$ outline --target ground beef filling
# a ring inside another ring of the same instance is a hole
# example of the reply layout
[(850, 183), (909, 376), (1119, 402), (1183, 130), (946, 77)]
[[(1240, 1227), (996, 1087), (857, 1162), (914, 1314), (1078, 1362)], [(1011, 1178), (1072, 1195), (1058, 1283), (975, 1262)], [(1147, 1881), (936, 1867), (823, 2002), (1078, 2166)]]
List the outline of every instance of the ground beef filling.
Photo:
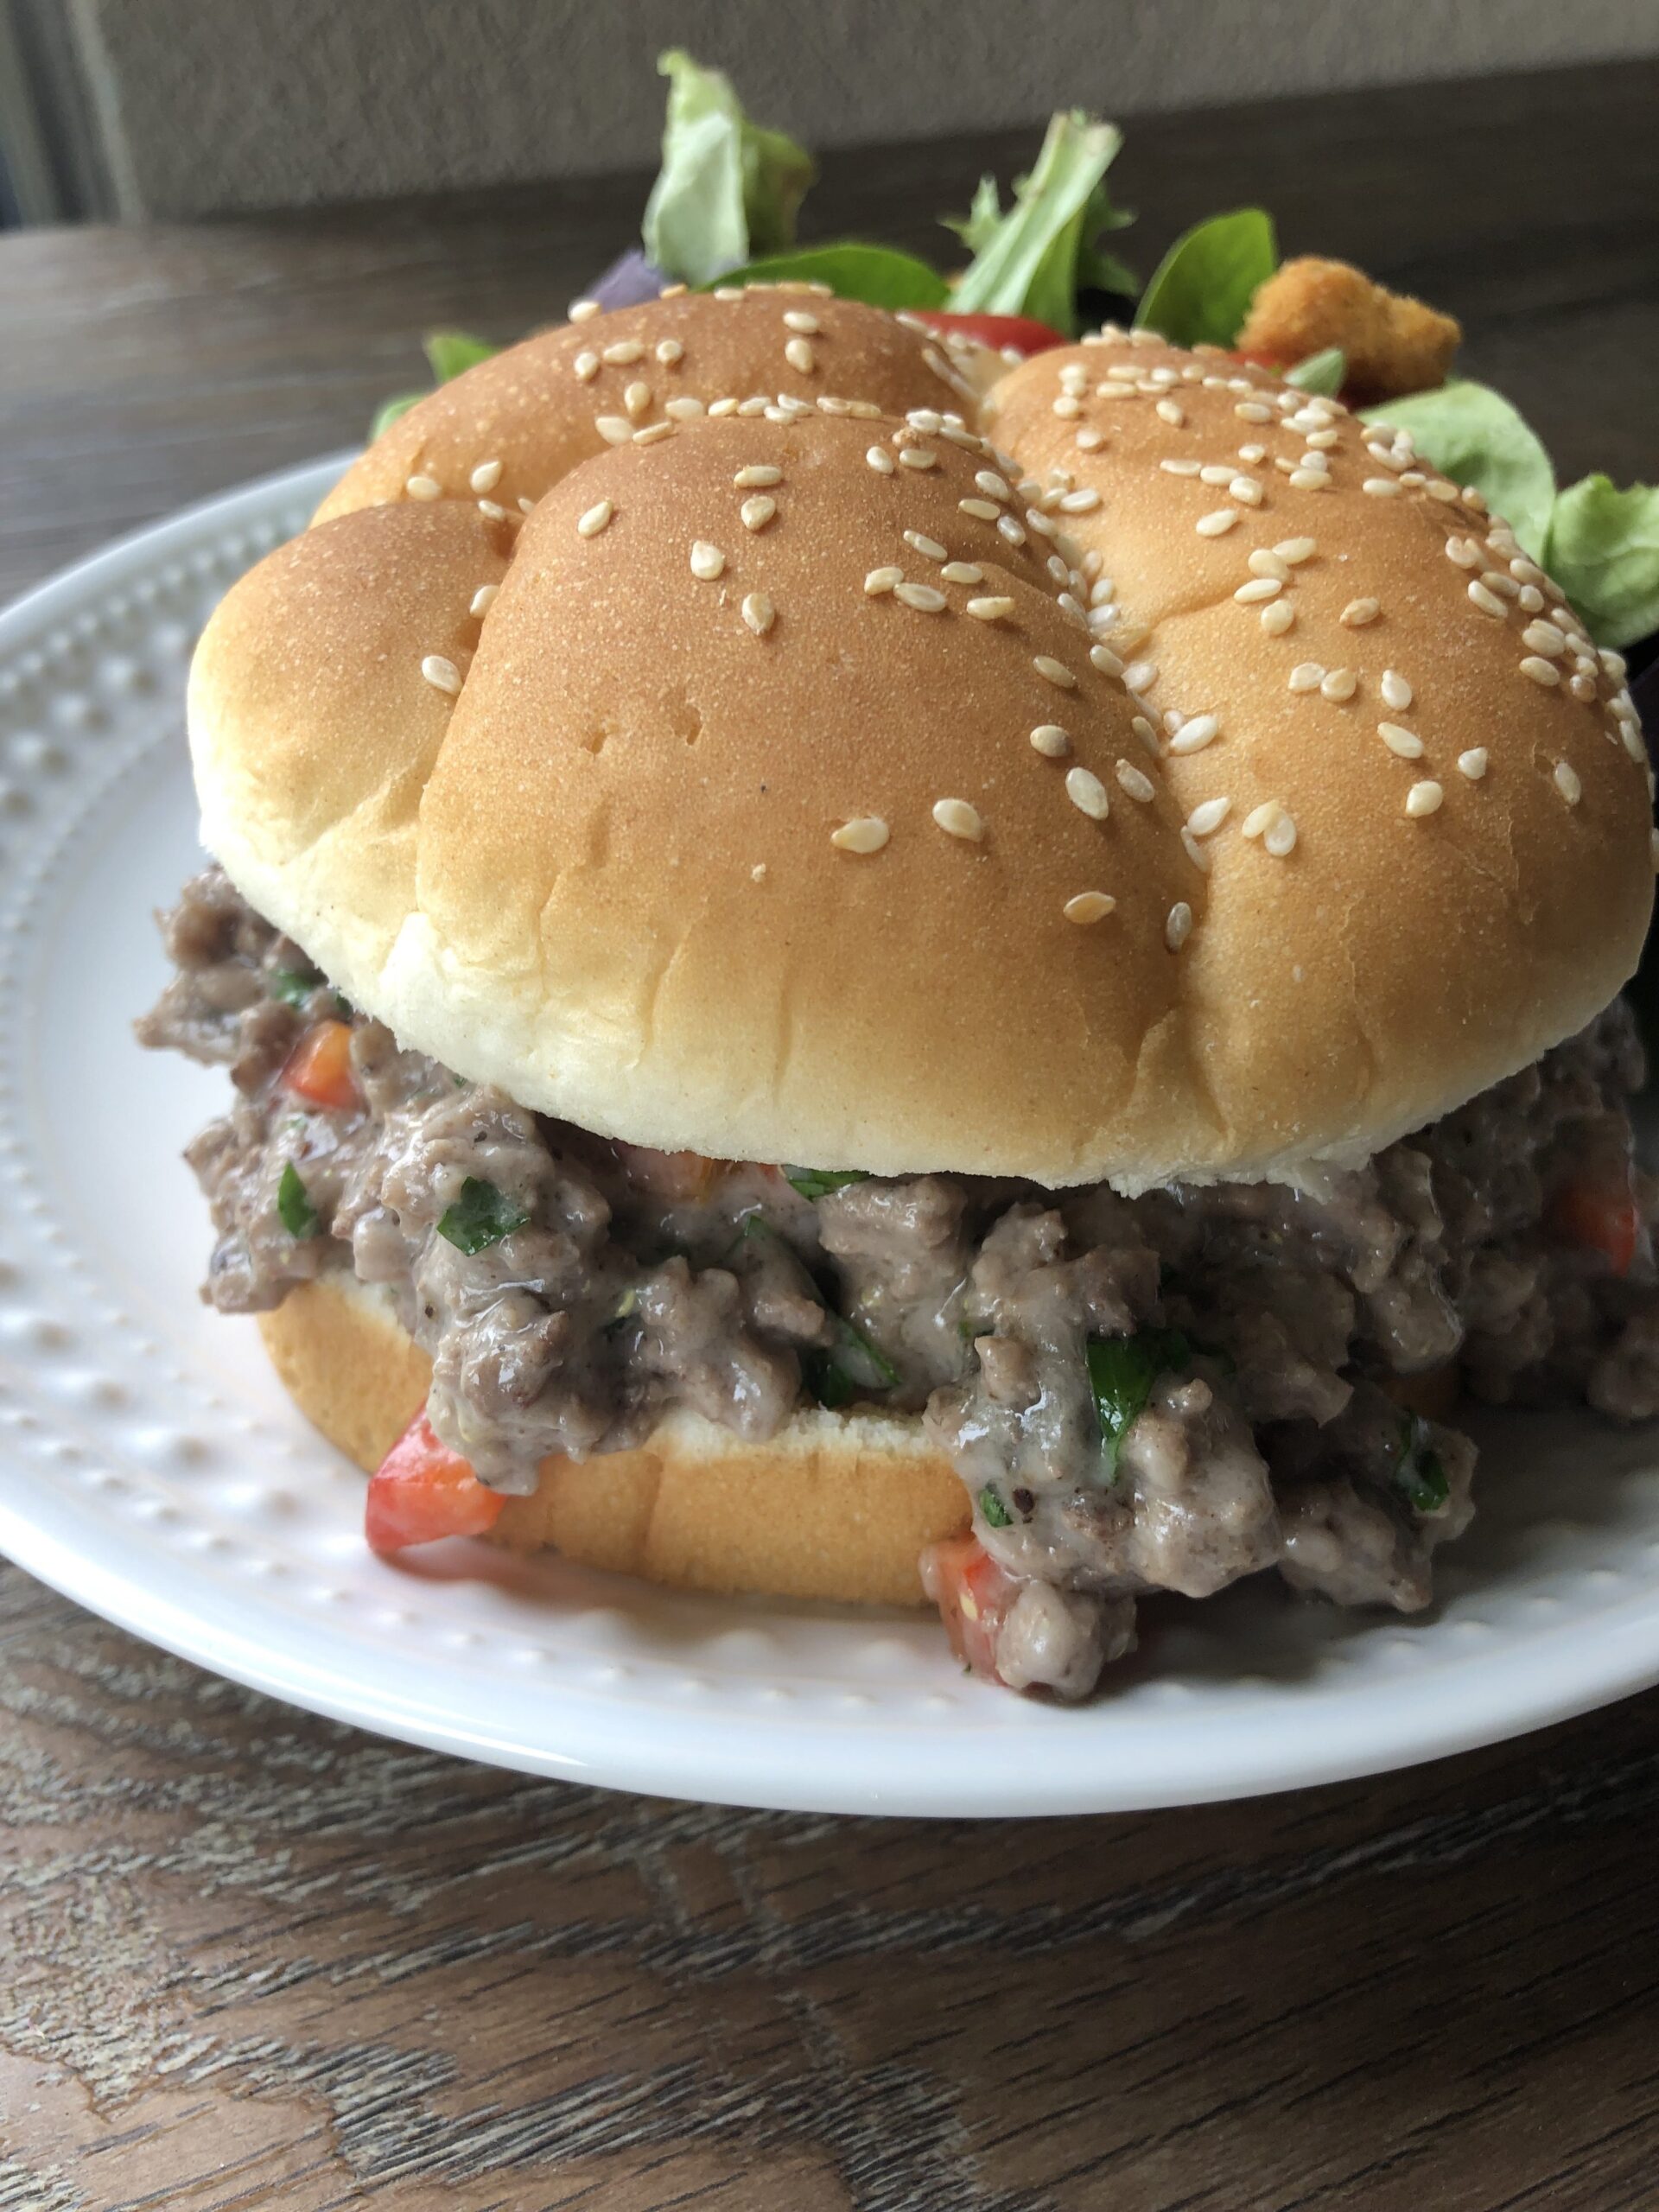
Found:
[[(1343, 1605), (1425, 1605), (1434, 1547), (1468, 1525), (1475, 1447), (1443, 1418), (1461, 1385), (1487, 1401), (1582, 1400), (1622, 1420), (1659, 1412), (1659, 1308), (1644, 1189), (1634, 1179), (1627, 1101), (1643, 1079), (1639, 1048), (1622, 1004), (1532, 1066), (1359, 1168), (1308, 1185), (1174, 1186), (1128, 1200), (1102, 1185), (1055, 1192), (1020, 1182), (938, 1173), (887, 1179), (646, 1153), (542, 1117), (414, 1052), (351, 1007), (214, 869), (191, 881), (162, 929), (176, 972), (139, 1037), (230, 1069), (236, 1100), (188, 1149), (219, 1231), (203, 1296), (226, 1312), (264, 1311), (330, 1268), (387, 1286), (435, 1368), (429, 1414), (438, 1435), (499, 1490), (528, 1491), (547, 1453), (580, 1458), (639, 1443), (673, 1405), (763, 1440), (804, 1401), (921, 1412), (974, 1497), (976, 1547), (928, 1563), (930, 1580), (975, 1657), (1012, 1684), (1079, 1696), (1133, 1640), (1136, 1597), (1161, 1589), (1201, 1598), (1265, 1567)], [(308, 1060), (334, 1065), (332, 1082), (309, 1080)]]

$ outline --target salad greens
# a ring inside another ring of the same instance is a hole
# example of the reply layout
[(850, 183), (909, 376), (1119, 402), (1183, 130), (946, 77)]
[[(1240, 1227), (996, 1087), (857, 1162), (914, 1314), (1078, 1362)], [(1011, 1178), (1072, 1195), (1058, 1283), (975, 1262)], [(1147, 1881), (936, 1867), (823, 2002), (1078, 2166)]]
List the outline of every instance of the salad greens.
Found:
[(467, 1256), (474, 1255), (526, 1224), (531, 1217), (486, 1179), (467, 1176), (463, 1182), (459, 1198), (447, 1209), (437, 1223), (437, 1233)]
[(1286, 382), (1306, 392), (1331, 396), (1339, 392), (1346, 378), (1346, 355), (1341, 347), (1331, 346), (1308, 356), (1283, 372)]
[(1170, 248), (1147, 287), (1135, 315), (1135, 327), (1152, 329), (1182, 347), (1205, 343), (1230, 347), (1242, 327), (1256, 289), (1274, 273), (1279, 263), (1273, 219), (1261, 208), (1244, 208), (1209, 219), (1188, 230)]
[[(437, 386), (446, 383), (500, 350), (470, 334), (451, 330), (430, 332), (423, 342)], [(427, 394), (416, 392), (399, 395), (385, 402), (374, 416), (370, 437), (375, 438)]]
[(1418, 449), (1438, 469), (1460, 485), (1472, 486), (1513, 528), (1521, 544), (1561, 587), (1599, 645), (1619, 648), (1659, 627), (1659, 489), (1637, 485), (1619, 491), (1605, 475), (1591, 475), (1559, 492), (1551, 462), (1541, 442), (1511, 404), (1492, 389), (1468, 379), (1452, 379), (1439, 388), (1363, 410), (1366, 420), (1385, 422), (1409, 430)]
[(951, 301), (950, 289), (943, 276), (918, 257), (893, 248), (853, 242), (801, 249), (760, 258), (698, 288), (709, 290), (715, 282), (811, 282), (827, 283), (837, 296), (891, 309), (941, 308)]
[(1117, 126), (1074, 110), (1053, 115), (1032, 173), (1015, 182), (1013, 205), (1002, 213), (994, 177), (982, 177), (968, 218), (951, 226), (974, 251), (974, 258), (950, 291), (951, 311), (1030, 316), (1071, 337), (1077, 334), (1077, 293), (1087, 289), (1133, 295), (1135, 277), (1122, 262), (1100, 248), (1100, 238), (1134, 219), (1111, 205), (1103, 179), (1123, 140)]
[(661, 54), (658, 72), (670, 79), (660, 171), (647, 203), (643, 221), (644, 242), (650, 262), (667, 278), (702, 285), (759, 256), (777, 253), (792, 245), (800, 201), (818, 173), (810, 156), (787, 135), (750, 124), (726, 74), (701, 66), (680, 48)]

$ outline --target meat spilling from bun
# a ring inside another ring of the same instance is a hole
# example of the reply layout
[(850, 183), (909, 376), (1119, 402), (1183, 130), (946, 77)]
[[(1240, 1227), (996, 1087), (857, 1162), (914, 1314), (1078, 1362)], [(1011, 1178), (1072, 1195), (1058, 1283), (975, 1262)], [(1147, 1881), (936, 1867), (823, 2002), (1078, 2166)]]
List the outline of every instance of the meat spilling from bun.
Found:
[[(1346, 1603), (1426, 1603), (1430, 1552), (1468, 1520), (1473, 1446), (1442, 1418), (1459, 1377), (1492, 1396), (1583, 1394), (1627, 1414), (1658, 1407), (1650, 1247), (1630, 1160), (1628, 1032), (1605, 1007), (1636, 964), (1653, 893), (1645, 759), (1622, 675), (1501, 523), (1387, 431), (1219, 355), (1116, 333), (1027, 362), (976, 405), (970, 366), (899, 320), (792, 288), (601, 315), (498, 356), (409, 412), (348, 474), (311, 528), (243, 579), (208, 625), (192, 671), (189, 724), (207, 842), (220, 861), (168, 925), (180, 974), (145, 1034), (232, 1066), (239, 1103), (192, 1147), (219, 1229), (209, 1295), (268, 1315), (273, 1356), (302, 1403), (365, 1459), (423, 1395), (440, 1446), (509, 1503), (498, 1532), (696, 1585), (889, 1599), (918, 1593), (917, 1550), (966, 1657), (1008, 1681), (1077, 1695), (1130, 1640), (1138, 1594), (1208, 1592), (1266, 1567)], [(340, 1344), (383, 1381), (341, 1410)]]

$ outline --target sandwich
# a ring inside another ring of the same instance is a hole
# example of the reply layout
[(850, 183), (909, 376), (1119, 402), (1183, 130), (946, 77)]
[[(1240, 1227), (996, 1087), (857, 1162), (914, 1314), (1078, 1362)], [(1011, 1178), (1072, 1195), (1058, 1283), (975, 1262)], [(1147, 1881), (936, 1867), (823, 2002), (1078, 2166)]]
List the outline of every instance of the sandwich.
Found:
[(366, 1531), (380, 1550), (465, 1534), (697, 1589), (939, 1607), (960, 1657), (1007, 1686), (1079, 1699), (1132, 1644), (1145, 1595), (1203, 1597), (1264, 1571), (1344, 1605), (1424, 1606), (1436, 1548), (1467, 1527), (1476, 1458), (1461, 1403), (1577, 1402), (1620, 1421), (1659, 1412), (1659, 1289), (1628, 1110), (1642, 1059), (1619, 991), (1637, 967), (1653, 902), (1652, 776), (1623, 669), (1507, 524), (1392, 426), (1221, 348), (1110, 326), (1020, 361), (802, 279), (728, 283), (575, 319), (477, 364), (391, 422), (298, 537), (231, 590), (195, 652), (188, 719), (208, 867), (163, 922), (175, 973), (140, 1035), (227, 1068), (230, 1103), (189, 1148), (216, 1230), (205, 1296), (259, 1323), (297, 1405), (370, 1475)]

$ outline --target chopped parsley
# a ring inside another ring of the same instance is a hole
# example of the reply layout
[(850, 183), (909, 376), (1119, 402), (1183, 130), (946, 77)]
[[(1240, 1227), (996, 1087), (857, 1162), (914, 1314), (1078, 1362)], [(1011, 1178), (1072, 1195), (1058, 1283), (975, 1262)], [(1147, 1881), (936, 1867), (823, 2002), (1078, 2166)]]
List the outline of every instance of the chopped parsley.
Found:
[(1119, 1452), (1124, 1438), (1146, 1406), (1160, 1374), (1184, 1370), (1191, 1364), (1192, 1347), (1179, 1331), (1152, 1328), (1127, 1338), (1089, 1338), (1086, 1349), (1088, 1375), (1101, 1432), (1104, 1478), (1109, 1485), (1116, 1480)]
[(320, 972), (310, 968), (274, 970), (268, 978), (268, 987), (270, 996), (298, 1010), (302, 1010), (323, 980)]
[(1430, 1443), (1431, 1426), (1421, 1415), (1408, 1414), (1402, 1422), (1400, 1453), (1390, 1477), (1394, 1486), (1416, 1516), (1427, 1517), (1439, 1514), (1447, 1505), (1451, 1487), (1441, 1459)]
[(1011, 1526), (1013, 1516), (995, 1485), (988, 1485), (980, 1491), (977, 1502), (980, 1514), (988, 1527), (999, 1529)]
[(291, 1160), (285, 1165), (276, 1191), (276, 1210), (283, 1227), (296, 1240), (304, 1240), (318, 1235), (321, 1222), (296, 1166)]
[(459, 1199), (447, 1210), (437, 1224), (438, 1233), (467, 1256), (474, 1255), (526, 1224), (531, 1217), (487, 1180), (469, 1176), (463, 1183)]
[(801, 1197), (815, 1202), (837, 1191), (870, 1178), (865, 1171), (820, 1171), (785, 1165), (781, 1170), (785, 1179)]

